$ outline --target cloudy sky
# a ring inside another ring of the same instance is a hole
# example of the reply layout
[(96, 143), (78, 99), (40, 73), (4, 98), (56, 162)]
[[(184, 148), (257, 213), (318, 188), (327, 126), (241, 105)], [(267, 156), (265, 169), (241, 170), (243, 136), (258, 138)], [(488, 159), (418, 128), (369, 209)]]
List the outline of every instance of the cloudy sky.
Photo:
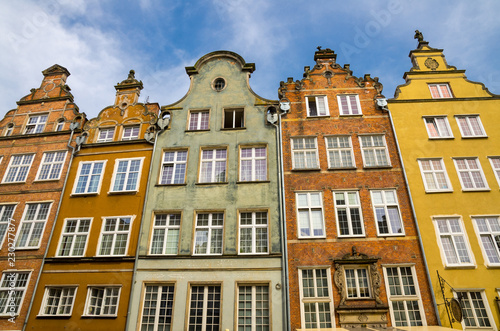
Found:
[(184, 68), (193, 65), (204, 54), (217, 50), (229, 50), (240, 54), (245, 60), (257, 64), (250, 82), (253, 90), (261, 96), (270, 99), (276, 99), (279, 82), (290, 77), (301, 79), (304, 66), (314, 66), (313, 57), (317, 46), (333, 49), (338, 55), (337, 62), (342, 65), (348, 62), (357, 77), (367, 73), (380, 78), (386, 97), (393, 97), (396, 86), (403, 83), (402, 74), (410, 68), (409, 51), (417, 47), (417, 41), (413, 39), (415, 29), (419, 29), (432, 47), (443, 48), (449, 64), (465, 70), (469, 79), (484, 82), (491, 92), (500, 94), (500, 0), (471, 1), (391, 0), (387, 1), (287, 0), (140, 0), (52, 0), (42, 1), (18, 0), (0, 2), (0, 92), (0, 117), (16, 106), (16, 102), (34, 87), (40, 87), (42, 76), (41, 71), (56, 63), (65, 67), (72, 73), (67, 82), (81, 111), (85, 112), (89, 118), (95, 117), (103, 108), (113, 103), (115, 92), (114, 85), (126, 78), (129, 70), (134, 68), (137, 78), (145, 83), (140, 99), (165, 105), (178, 101), (188, 91), (189, 81)]

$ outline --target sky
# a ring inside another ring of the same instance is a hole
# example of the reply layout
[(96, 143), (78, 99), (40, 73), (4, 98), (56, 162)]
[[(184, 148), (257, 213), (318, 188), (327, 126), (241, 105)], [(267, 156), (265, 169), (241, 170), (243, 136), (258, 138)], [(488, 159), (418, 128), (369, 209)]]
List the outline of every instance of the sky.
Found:
[(0, 1), (0, 94), (0, 118), (33, 88), (40, 86), (43, 76), (40, 72), (55, 64), (63, 65), (71, 74), (67, 81), (76, 103), (89, 119), (97, 116), (101, 110), (114, 103), (115, 84), (127, 78), (129, 70), (134, 69), (136, 78), (144, 83), (139, 102), (158, 102), (161, 106), (175, 103), (187, 93), (190, 81), (184, 67), (194, 65), (199, 58), (212, 51), (227, 50), (239, 53), (247, 63), (255, 63), (256, 69), (250, 79), (250, 86), (261, 97), (277, 100), (279, 83), (292, 76), (294, 80), (302, 78), (304, 66), (314, 66), (313, 56), (318, 46), (335, 50), (339, 65), (349, 64), (355, 76), (361, 77), (367, 74), (379, 78), (384, 87), (383, 94), (388, 98), (393, 97), (396, 86), (404, 83), (403, 74), (412, 67), (407, 54), (419, 44), (413, 37), (417, 28), (432, 48), (443, 48), (448, 64), (466, 70), (467, 79), (484, 83), (492, 93), (500, 94), (500, 0), (471, 1), (467, 0), (444, 1), (418, 0), (359, 1), (315, 0), (137, 0), (41, 0)]

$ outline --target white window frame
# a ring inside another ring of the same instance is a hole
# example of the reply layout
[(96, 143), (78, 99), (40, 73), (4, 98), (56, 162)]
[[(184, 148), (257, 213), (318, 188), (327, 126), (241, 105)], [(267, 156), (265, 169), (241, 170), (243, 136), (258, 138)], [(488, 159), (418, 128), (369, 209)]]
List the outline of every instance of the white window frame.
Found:
[[(72, 195), (99, 194), (105, 171), (107, 160), (99, 160), (97, 161), (81, 161), (78, 166), (78, 170), (73, 187)], [(83, 192), (77, 192), (78, 185), (82, 176), (88, 177), (85, 180), (84, 185)], [(98, 177), (98, 181), (97, 186), (95, 190), (89, 191), (91, 182), (93, 177)], [(91, 164), (88, 174), (82, 175), (82, 169), (87, 164)], [(97, 164), (102, 164), (100, 172), (94, 173)]]
[[(28, 122), (25, 127), (24, 134), (33, 134), (42, 133), (44, 129), (48, 119), (48, 114), (40, 114), (36, 115), (32, 115), (28, 117)], [(31, 119), (35, 119), (34, 123)]]
[[(59, 257), (80, 257), (84, 256), (86, 251), (91, 228), (92, 224), (92, 218), (78, 218), (74, 219), (65, 219), (63, 227), (61, 230), (61, 235), (58, 246), (56, 256)], [(84, 238), (82, 252), (81, 254), (75, 254), (77, 238)], [(76, 222), (76, 224), (73, 231), (68, 231), (69, 222)], [(62, 254), (63, 250), (69, 254)], [(64, 247), (68, 245), (70, 246), (68, 248)], [(88, 221), (88, 225), (84, 224)], [(88, 227), (86, 231), (84, 227)]]
[[(196, 308), (191, 308), (193, 304), (191, 304), (193, 296), (193, 287), (203, 287), (202, 316), (202, 325), (196, 324), (192, 326), (202, 326), (201, 330), (206, 330), (208, 317), (214, 318), (214, 315), (208, 315), (208, 300), (209, 294), (212, 298), (218, 294), (219, 298), (219, 308), (215, 309), (213, 304), (210, 310), (218, 310), (218, 327), (211, 329), (215, 330), (219, 330), (223, 322), (222, 319), (222, 288), (221, 284), (211, 284), (207, 285), (203, 284), (191, 284), (189, 290), (188, 314), (187, 323), (189, 329), (191, 328), (190, 317), (191, 317), (192, 309), (197, 310)], [(211, 287), (218, 288), (218, 293), (209, 293), (209, 288)], [(213, 302), (217, 302), (214, 298)]]
[[(267, 147), (265, 146), (248, 147), (244, 146), (240, 146), (240, 162), (239, 180), (243, 182), (252, 181), (266, 181), (268, 177), (267, 176)], [(251, 150), (251, 155), (244, 157), (242, 152), (245, 150)], [(260, 155), (257, 155), (257, 151), (264, 149), (264, 156)], [(262, 170), (258, 165), (262, 164), (262, 160), (264, 165), (263, 174), (262, 176), (262, 171), (256, 171), (258, 170)], [(244, 164), (249, 164), (249, 169), (244, 170)]]
[[(433, 217), (433, 222), (436, 234), (438, 247), (439, 245), (443, 265), (447, 267), (474, 267), (475, 263), (474, 256), (470, 246), (467, 234), (461, 217), (455, 216), (440, 216), (438, 217)], [(448, 243), (449, 247), (445, 248), (443, 244), (443, 238), (448, 238)], [(467, 254), (462, 256), (470, 261), (460, 261), (461, 259), (459, 252), (465, 253)], [(446, 223), (440, 223), (446, 228), (444, 232), (441, 232), (439, 225), (440, 220), (441, 221)], [(450, 220), (454, 222), (453, 229), (450, 224)], [(457, 262), (447, 261), (450, 259), (456, 259)], [(453, 256), (449, 256), (448, 254), (453, 254)], [(457, 249), (457, 245), (461, 247)]]
[[(225, 147), (223, 148), (202, 148), (200, 151), (200, 164), (199, 179), (199, 183), (225, 183), (227, 180), (227, 148)], [(204, 158), (204, 152), (211, 150), (212, 156), (208, 158)], [(224, 166), (224, 171), (217, 173), (218, 167), (223, 164)], [(224, 151), (224, 157), (218, 157), (217, 155), (218, 151)], [(207, 177), (210, 176), (210, 178)]]
[(61, 119), (62, 120), (57, 121), (54, 131), (57, 132), (63, 131), (64, 126), (65, 122), (65, 121)]
[(325, 143), (327, 151), (328, 165), (329, 169), (355, 168), (356, 167), (351, 136), (345, 135), (339, 135), (337, 136), (329, 136), (325, 137)]
[[(144, 327), (153, 327), (153, 331), (158, 331), (158, 327), (172, 326), (173, 322), (173, 313), (175, 289), (175, 284), (145, 284), (143, 292), (143, 306), (139, 321), (140, 321), (141, 329)], [(153, 317), (153, 321), (149, 323), (144, 323), (145, 319), (149, 322)], [(160, 325), (160, 319), (166, 321)], [(164, 314), (160, 316), (160, 311), (164, 311)], [(154, 315), (150, 314), (144, 315), (153, 311)]]
[[(335, 212), (337, 229), (337, 233), (338, 237), (365, 237), (364, 223), (360, 198), (358, 191), (333, 191), (333, 199), (335, 208)], [(361, 233), (354, 234), (353, 226), (352, 213), (350, 213), (356, 209), (358, 211), (360, 220), (359, 221), (360, 225)], [(340, 218), (339, 211), (344, 210), (348, 228), (348, 234), (341, 234)], [(344, 204), (337, 204), (337, 195), (342, 195), (343, 197)], [(357, 202), (353, 203), (350, 202), (349, 195), (355, 194)]]
[[(330, 116), (329, 111), (328, 100), (326, 95), (315, 95), (311, 96), (306, 96), (305, 99), (307, 114), (308, 117), (315, 117)], [(312, 114), (312, 110), (309, 103), (311, 98), (314, 103), (315, 103), (316, 107), (315, 112), (316, 110), (316, 114)], [(322, 105), (323, 109), (320, 109), (320, 104)]]
[[(143, 156), (139, 158), (130, 158), (116, 159), (115, 161), (113, 175), (110, 188), (110, 192), (133, 192), (138, 191), (140, 183), (144, 158)], [(126, 163), (126, 169), (120, 169), (123, 171), (119, 171), (121, 163)], [(126, 189), (129, 185), (132, 186), (130, 189)], [(123, 177), (123, 182), (121, 182), (121, 177)], [(137, 170), (137, 162), (139, 162)], [(134, 167), (131, 166), (134, 164)]]
[[(238, 129), (245, 128), (245, 113), (243, 108), (232, 108), (228, 109), (224, 109), (223, 112), (224, 116), (222, 128), (225, 129)], [(237, 122), (237, 118), (238, 118), (237, 114), (241, 114), (241, 119), (240, 123)], [(229, 124), (226, 120), (230, 120)], [(230, 118), (226, 117), (230, 116)]]
[[(491, 311), (489, 306), (488, 299), (483, 289), (454, 289), (453, 294), (456, 299), (458, 299), (461, 304), (463, 316), (461, 323), (464, 330), (471, 329), (478, 330), (476, 329), (497, 330)], [(472, 299), (471, 293), (479, 294), (483, 305), (484, 312), (481, 312), (481, 314), (486, 313), (486, 317), (490, 326), (478, 326), (478, 315), (476, 311), (477, 307), (470, 303)], [(472, 318), (476, 324), (475, 326), (466, 326), (467, 310), (465, 306), (466, 302), (471, 309), (472, 314)], [(461, 295), (464, 293), (468, 294), (466, 298)], [(463, 298), (459, 299), (459, 292), (462, 297)]]
[(494, 156), (496, 157), (491, 156), (493, 157), (488, 157), (489, 160), (493, 171), (494, 171), (498, 184), (500, 185), (500, 156)]
[[(121, 286), (100, 285), (94, 285), (92, 286), (88, 286), (87, 295), (83, 316), (96, 317), (117, 317), (121, 290)], [(107, 308), (108, 313), (103, 313)], [(113, 311), (114, 309), (114, 313), (109, 313), (110, 310)], [(97, 293), (93, 292), (97, 290)]]
[[(18, 203), (3, 203), (1, 204), (0, 205), (0, 249), (3, 245), (4, 239), (9, 231), (7, 231), (9, 227), (12, 228), (9, 221), (14, 219), (11, 217), (13, 217)], [(8, 211), (6, 210), (9, 209)]]
[(135, 140), (139, 139), (140, 129), (140, 124), (135, 124), (137, 125), (133, 125), (125, 126), (123, 127), (122, 138), (121, 140), (124, 141)]
[[(431, 94), (432, 99), (449, 98), (453, 98), (453, 95), (451, 91), (450, 87), (448, 83), (436, 83), (432, 84), (428, 84), (429, 89)], [(433, 88), (435, 88), (434, 92)]]
[[(358, 136), (361, 149), (362, 153), (363, 163), (364, 168), (375, 167), (391, 167), (391, 162), (389, 153), (386, 139), (384, 134), (371, 134), (369, 135), (360, 135)], [(367, 153), (372, 153), (375, 164), (367, 164)], [(374, 145), (374, 137), (381, 137), (382, 139), (381, 141), (383, 145)], [(370, 138), (370, 146), (364, 146), (363, 139), (368, 137)], [(381, 158), (381, 157), (385, 157), (385, 164)], [(383, 152), (381, 155), (381, 150)]]
[[(453, 158), (454, 163), (462, 187), (462, 191), (481, 191), (490, 190), (479, 160), (477, 157), (467, 157), (465, 158)], [(464, 181), (464, 177), (469, 180), (473, 187), (466, 187)], [(464, 161), (463, 164), (466, 167), (463, 169), (459, 169), (459, 165), (460, 161)], [(471, 168), (469, 162), (474, 161), (477, 168)], [(484, 187), (478, 186), (480, 185), (479, 178), (484, 183)], [(475, 178), (474, 173), (476, 176)]]
[[(38, 316), (71, 316), (74, 305), (77, 292), (79, 286), (69, 285), (56, 285), (52, 286), (47, 285), (45, 289), (41, 307)], [(55, 313), (47, 313), (50, 298), (55, 301), (55, 304), (51, 305), (52, 309), (56, 309)], [(51, 290), (60, 290), (60, 292), (53, 296), (50, 295)], [(65, 308), (61, 314), (59, 310), (63, 308)], [(69, 312), (67, 310), (69, 306)]]
[[(315, 169), (319, 169), (320, 167), (319, 159), (318, 154), (318, 150), (317, 137), (291, 137), (290, 143), (292, 154), (292, 168), (302, 170)], [(300, 157), (304, 166), (300, 168), (296, 161), (296, 158), (298, 158)], [(313, 159), (308, 160), (315, 162), (308, 165), (308, 161), (307, 155), (312, 155)], [(299, 142), (300, 140), (301, 148), (296, 148), (296, 142)], [(311, 139), (314, 143), (314, 147), (308, 147), (307, 144), (311, 145)]]
[[(209, 130), (210, 128), (210, 111), (208, 110), (190, 110), (189, 113), (188, 127), (188, 131), (202, 131)], [(202, 127), (202, 120), (204, 116), (204, 113), (208, 114), (207, 115), (207, 127)], [(193, 120), (196, 120), (194, 121), (194, 125), (192, 125)]]
[[(372, 298), (372, 293), (370, 273), (367, 266), (353, 266), (349, 265), (349, 266), (344, 267), (344, 272), (346, 291), (346, 300), (364, 300)], [(350, 283), (349, 279), (352, 278), (347, 275), (348, 270), (353, 271), (354, 279), (354, 286)], [(366, 281), (366, 289), (360, 285), (365, 285), (359, 283)], [(363, 292), (367, 290), (368, 296), (362, 296)], [(354, 290), (354, 294), (350, 294), (349, 289)]]
[[(386, 292), (389, 302), (390, 314), (393, 325), (397, 327), (422, 326), (427, 326), (425, 314), (417, 277), (415, 267), (414, 265), (384, 265), (383, 268)], [(418, 311), (420, 315), (420, 323), (415, 323), (412, 325), (408, 308), (408, 302), (414, 302), (416, 301), (418, 305)], [(403, 302), (402, 307), (404, 311), (404, 316), (406, 320), (400, 325), (396, 320), (394, 312), (394, 304)], [(387, 269), (396, 269), (398, 273), (391, 276), (396, 279), (391, 281), (389, 274)], [(395, 287), (399, 288), (400, 294), (391, 294), (391, 287)], [(405, 293), (405, 290), (409, 289), (409, 287), (413, 287), (414, 293)], [(411, 274), (403, 275), (403, 267), (406, 271), (410, 270)]]
[[(315, 192), (295, 192), (296, 200), (297, 229), (298, 238), (326, 238), (326, 231), (324, 218), (323, 201), (323, 197), (322, 192), (319, 191)], [(314, 211), (321, 211), (321, 229), (322, 233), (317, 235), (314, 234), (314, 231), (319, 229), (317, 227), (315, 230), (312, 220), (313, 220), (312, 213)], [(308, 228), (309, 234), (302, 233), (301, 226), (302, 221), (300, 215), (301, 210), (308, 213)], [(307, 205), (303, 206), (299, 206), (299, 196), (304, 196), (304, 194), (307, 201)], [(314, 195), (319, 195), (319, 204), (315, 205), (312, 204), (311, 197), (314, 193)]]
[[(43, 155), (42, 160), (38, 169), (36, 180), (39, 181), (58, 180), (61, 178), (61, 174), (64, 167), (65, 160), (67, 155), (67, 151), (56, 151), (52, 152), (45, 152)], [(47, 161), (47, 158), (52, 157), (51, 161)]]
[[(7, 316), (12, 317), (11, 313), (14, 313), (15, 316), (19, 315), (20, 310), (23, 304), (24, 299), (26, 292), (30, 279), (31, 273), (30, 271), (14, 270), (10, 270), (8, 271), (3, 271), (0, 281), (0, 293), (6, 293), (5, 302), (5, 306), (0, 307), (0, 316)], [(16, 293), (20, 293), (18, 304), (10, 307), (9, 303), (16, 302)], [(23, 279), (19, 279), (20, 275), (23, 275)], [(11, 307), (14, 307), (14, 311), (10, 311)]]
[(109, 142), (114, 141), (115, 127), (102, 127), (104, 128), (99, 128), (99, 130), (97, 140), (98, 143)]
[[(155, 214), (153, 224), (153, 228), (149, 253), (151, 255), (177, 255), (179, 246), (180, 234), (180, 227), (182, 220), (182, 214), (179, 212), (173, 212), (169, 213), (161, 213)], [(167, 249), (169, 245), (175, 243), (175, 253), (167, 253)], [(156, 242), (157, 245), (161, 243), (161, 247), (154, 247)], [(159, 224), (158, 225), (159, 221), (164, 221), (165, 224)], [(173, 232), (175, 237), (170, 236)], [(158, 248), (161, 252), (157, 252)]]
[(11, 136), (13, 132), (14, 126), (14, 124), (10, 123), (6, 126), (6, 128), (4, 134), (4, 136)]
[[(422, 159), (417, 159), (420, 170), (424, 186), (426, 192), (452, 192), (453, 190), (451, 183), (449, 179), (445, 165), (442, 158), (426, 158)], [(439, 165), (442, 169), (436, 169)], [(446, 187), (438, 187), (444, 185), (445, 183)], [(426, 167), (427, 169), (423, 168)]]
[[(256, 211), (243, 210), (239, 212), (239, 230), (238, 251), (240, 255), (245, 255), (268, 254), (269, 252), (269, 217), (267, 211), (260, 210)], [(244, 230), (250, 230), (250, 239), (251, 243), (249, 252), (242, 252), (243, 247), (242, 243)], [(265, 251), (257, 251), (257, 242), (264, 242), (264, 240), (258, 240), (258, 231), (264, 231), (265, 235)], [(242, 224), (242, 214), (250, 214), (251, 218), (251, 224)], [(258, 224), (257, 219), (258, 214), (265, 214), (265, 224)]]
[[(306, 329), (305, 306), (306, 304), (313, 305), (315, 310), (314, 314), (316, 318), (316, 326), (320, 326), (320, 306), (329, 305), (330, 326), (326, 328), (315, 328), (318, 330), (328, 329), (337, 327), (336, 325), (334, 310), (334, 302), (332, 293), (331, 272), (329, 267), (318, 266), (313, 268), (304, 268), (298, 269), (300, 302), (301, 326), (302, 329)], [(303, 271), (307, 270), (312, 270), (313, 280), (313, 296), (305, 296), (304, 293)], [(326, 277), (328, 296), (319, 296), (318, 287), (317, 271), (321, 271), (326, 270)]]
[(500, 266), (500, 216), (472, 216), (472, 218), (477, 237), (483, 254), (484, 261), (487, 266), (493, 266), (497, 267)]
[[(163, 151), (162, 162), (162, 166), (160, 174), (158, 183), (161, 185), (184, 184), (186, 180), (188, 153), (187, 148), (182, 150), (167, 150)], [(166, 173), (166, 168), (172, 168), (171, 177), (167, 178), (168, 173)], [(167, 156), (173, 154), (173, 160), (166, 160)], [(178, 180), (182, 177), (182, 181)]]
[[(195, 227), (193, 251), (193, 255), (222, 255), (224, 248), (224, 235), (225, 213), (221, 211), (215, 211), (213, 212), (197, 212), (195, 220)], [(220, 244), (220, 251), (211, 252), (213, 247), (212, 247), (217, 241), (212, 242), (213, 238), (213, 232), (215, 231), (220, 232), (221, 243)], [(213, 220), (214, 214), (222, 215), (222, 225), (213, 225)], [(199, 217), (201, 215), (208, 215), (208, 225), (198, 225)], [(206, 243), (206, 247), (203, 252), (197, 251), (197, 247), (199, 243), (202, 245)], [(206, 242), (203, 234), (206, 230)]]
[[(339, 115), (342, 116), (347, 116), (352, 115), (356, 116), (358, 115), (362, 115), (362, 111), (359, 99), (359, 95), (357, 94), (338, 94), (337, 97), (339, 111)], [(357, 108), (357, 113), (354, 112), (355, 110), (353, 106), (354, 104)], [(344, 101), (346, 102), (345, 106), (343, 102)], [(354, 100), (351, 98), (354, 97)], [(347, 108), (344, 107), (347, 106)]]
[(423, 116), (424, 125), (428, 134), (429, 139), (449, 139), (454, 138), (453, 133), (449, 124), (448, 119), (446, 115), (440, 116)]
[[(237, 321), (237, 328), (243, 327), (246, 331), (249, 326), (252, 331), (256, 331), (258, 326), (260, 330), (264, 330), (267, 326), (267, 330), (271, 330), (272, 321), (271, 316), (271, 295), (272, 293), (269, 284), (256, 284), (238, 283), (236, 296), (237, 300), (237, 304), (236, 311), (238, 312)], [(242, 302), (240, 295), (243, 289), (250, 287), (250, 294), (245, 290), (245, 294), (250, 296), (250, 300), (245, 300)], [(257, 296), (261, 297), (267, 294), (267, 300), (262, 300), (257, 301)], [(250, 324), (246, 323), (240, 323), (243, 318), (245, 320), (250, 317)], [(259, 292), (259, 288), (267, 290), (267, 293)], [(250, 316), (247, 314), (240, 316), (240, 312), (250, 313)], [(264, 324), (262, 320), (267, 319), (268, 323)], [(250, 307), (248, 307), (247, 303), (250, 303)], [(259, 301), (259, 306), (256, 305)]]
[[(11, 155), (8, 165), (3, 178), (2, 183), (21, 183), (26, 182), (28, 176), (35, 156), (35, 154), (20, 154), (16, 155)], [(15, 161), (20, 163), (14, 164)], [(13, 172), (13, 174), (10, 173)]]
[[(371, 190), (371, 199), (373, 207), (374, 217), (374, 221), (376, 222), (377, 234), (379, 236), (405, 236), (405, 229), (403, 219), (402, 217), (398, 200), (397, 191), (393, 189), (383, 189), (381, 190)], [(383, 208), (387, 223), (388, 233), (381, 233), (379, 225), (379, 219), (377, 216), (377, 208)], [(395, 232), (391, 223), (396, 220), (391, 219), (387, 219), (387, 216), (390, 215), (387, 210), (397, 208), (397, 214), (399, 218), (399, 224), (401, 232)], [(380, 203), (376, 203), (374, 197), (374, 192), (381, 192), (382, 202)], [(388, 202), (387, 195), (390, 192), (392, 192), (395, 202)]]
[[(127, 216), (103, 217), (102, 222), (102, 227), (99, 240), (98, 247), (96, 254), (98, 256), (128, 256), (128, 248), (130, 240), (130, 234), (132, 229), (132, 225), (134, 220), (134, 216)], [(117, 236), (122, 236), (126, 234), (126, 239), (125, 248), (123, 249), (123, 253), (115, 253), (117, 240)], [(111, 245), (109, 254), (105, 254), (101, 251), (104, 249), (103, 244), (103, 240), (105, 236), (111, 236)], [(107, 222), (112, 220), (117, 220), (112, 230), (106, 230)], [(128, 228), (126, 230), (120, 229), (121, 220), (123, 224), (128, 224)]]
[[(37, 249), (40, 247), (44, 233), (45, 227), (50, 216), (52, 204), (52, 201), (47, 201), (43, 202), (26, 202), (25, 208), (22, 219), (19, 225), (19, 229), (17, 233), (16, 240), (16, 250), (27, 249)], [(33, 216), (33, 219), (27, 220), (28, 211), (32, 205), (36, 205)], [(42, 205), (48, 205), (46, 214), (44, 218), (39, 219)], [(20, 240), (24, 235), (26, 239), (24, 245), (20, 247)], [(38, 228), (35, 230), (33, 229)]]
[[(456, 120), (462, 136), (462, 138), (480, 138), (487, 137), (485, 130), (483, 126), (479, 115), (455, 115)], [(476, 126), (472, 121), (473, 118), (477, 121)]]

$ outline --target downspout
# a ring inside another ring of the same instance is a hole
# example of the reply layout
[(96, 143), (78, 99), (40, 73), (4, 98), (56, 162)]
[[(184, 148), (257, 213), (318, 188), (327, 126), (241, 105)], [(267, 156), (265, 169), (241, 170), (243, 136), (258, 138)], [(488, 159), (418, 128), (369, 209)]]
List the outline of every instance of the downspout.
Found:
[[(69, 172), (72, 164), (73, 158), (75, 152), (75, 148), (71, 144), (73, 138), (74, 132), (78, 126), (72, 127), (70, 136), (69, 140), (67, 144), (68, 149), (71, 149), (71, 156), (69, 161), (67, 170), (57, 209), (52, 226), (52, 227), (47, 243), (50, 243), (52, 239), (56, 223), (59, 213), (67, 183), (69, 176)], [(32, 298), (31, 298), (27, 313), (26, 318), (23, 325), (22, 330), (25, 330), (31, 311), (33, 305), (34, 299), (38, 286), (41, 275), (45, 262), (49, 248), (49, 245), (47, 245), (42, 261), (38, 275), (33, 292)]]
[(385, 106), (380, 108), (388, 112), (392, 130), (393, 132), (399, 159), (402, 167), (405, 183), (407, 188), (413, 217), (414, 217), (416, 230), (418, 236), (419, 246), (422, 252), (427, 279), (429, 283), (431, 290), (431, 297), (433, 305), (437, 320), (439, 326), (442, 326), (436, 301), (433, 287), (429, 271), (426, 257), (423, 245), (419, 227), (419, 223), (417, 220), (417, 218), (410, 189), (403, 160), (399, 145), (399, 144), (393, 121), (392, 115), (389, 109)]

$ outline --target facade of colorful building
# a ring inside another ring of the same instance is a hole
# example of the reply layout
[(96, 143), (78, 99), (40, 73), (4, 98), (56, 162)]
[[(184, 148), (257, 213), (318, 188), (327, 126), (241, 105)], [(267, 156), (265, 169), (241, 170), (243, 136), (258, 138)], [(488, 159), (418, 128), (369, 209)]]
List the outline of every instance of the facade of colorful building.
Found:
[(319, 50), (314, 55), (315, 64), (313, 68), (305, 67), (303, 79), (295, 81), (290, 78), (280, 86), (281, 109), (289, 109), (281, 118), (284, 178), (291, 330), (330, 330), (336, 327), (385, 327), (438, 325), (415, 222), (389, 116), (385, 108), (377, 106), (377, 99), (382, 99), (382, 86), (377, 79), (366, 75), (362, 78), (354, 77), (348, 65), (342, 67), (336, 63), (336, 55), (331, 49)]
[(398, 87), (394, 98), (388, 100), (401, 151), (423, 244), (441, 321), (443, 326), (466, 329), (497, 330), (500, 320), (500, 200), (500, 96), (490, 93), (484, 85), (467, 80), (464, 71), (447, 64), (442, 49), (431, 48), (417, 30), (418, 47), (410, 52), (412, 67), (404, 76), (406, 83)]
[(99, 115), (86, 123), (83, 134), (77, 138), (73, 161), (70, 168), (61, 206), (50, 242), (40, 278), (33, 301), (26, 330), (124, 330), (129, 309), (129, 303), (137, 246), (153, 146), (154, 131), (159, 111), (158, 104), (141, 103), (137, 100), (143, 87), (131, 71), (128, 78), (115, 86), (117, 91), (114, 105), (104, 108)]
[(85, 115), (79, 112), (66, 81), (70, 73), (65, 67), (54, 65), (42, 72), (44, 76), (40, 87), (31, 89), (31, 93), (17, 102), (17, 108), (10, 110), (0, 122), (0, 269), (1, 273), (0, 286), (0, 330), (22, 330), (45, 253), (64, 185), (74, 143), (74, 133), (85, 122)]

